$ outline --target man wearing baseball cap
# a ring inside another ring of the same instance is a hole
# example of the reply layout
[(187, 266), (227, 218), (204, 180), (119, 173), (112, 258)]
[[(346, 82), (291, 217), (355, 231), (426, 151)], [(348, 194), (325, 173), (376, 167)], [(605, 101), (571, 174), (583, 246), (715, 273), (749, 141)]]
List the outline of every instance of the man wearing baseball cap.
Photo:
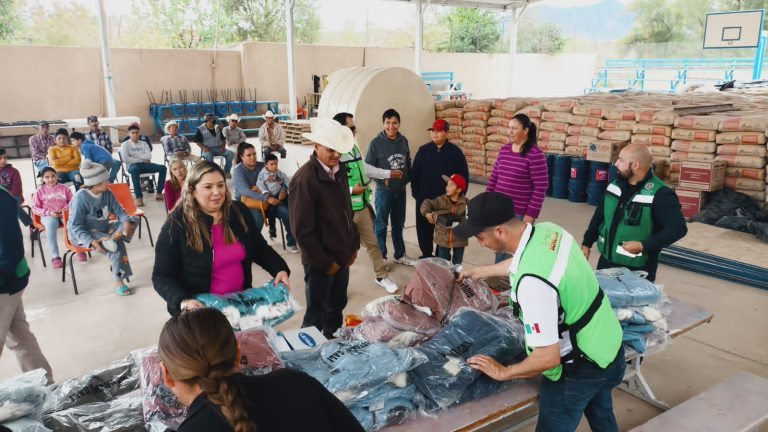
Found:
[(29, 137), (29, 145), (33, 163), (37, 171), (39, 171), (48, 166), (47, 153), (49, 148), (55, 146), (55, 141), (53, 136), (49, 134), (50, 125), (47, 121), (43, 121), (39, 125), (38, 133)]
[(584, 413), (592, 430), (619, 431), (612, 409), (611, 390), (623, 380), (625, 366), (621, 327), (590, 266), (572, 235), (554, 223), (542, 222), (532, 225), (517, 219), (511, 197), (495, 192), (485, 192), (471, 200), (468, 207), (468, 220), (454, 228), (454, 234), (463, 237), (475, 236), (481, 245), (498, 253), (506, 252), (514, 256), (494, 265), (463, 270), (460, 277), (483, 278), (508, 275), (511, 285), (510, 300), (514, 313), (524, 323), (528, 357), (520, 363), (505, 366), (485, 354), (472, 357), (466, 361), (470, 366), (499, 381), (543, 375), (539, 398), (540, 411), (537, 430), (575, 431)]
[(416, 200), (416, 228), (418, 241), (421, 252), (421, 259), (433, 256), (435, 248), (433, 244), (434, 226), (419, 212), (425, 199), (435, 199), (445, 193), (445, 182), (442, 176), (460, 175), (465, 179), (469, 179), (468, 165), (463, 152), (459, 147), (448, 141), (447, 136), (449, 126), (445, 119), (436, 119), (429, 129), (432, 141), (420, 147), (413, 161), (411, 187), (413, 196)]

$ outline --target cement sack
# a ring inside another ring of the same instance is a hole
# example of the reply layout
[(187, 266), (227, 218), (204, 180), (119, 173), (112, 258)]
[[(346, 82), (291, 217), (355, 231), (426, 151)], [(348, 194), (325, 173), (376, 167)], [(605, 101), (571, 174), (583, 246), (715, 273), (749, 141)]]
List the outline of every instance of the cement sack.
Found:
[(465, 144), (469, 142), (470, 143), (480, 143), (482, 144), (486, 142), (486, 138), (485, 135), (466, 134), (462, 134), (462, 139)]
[(576, 99), (561, 99), (557, 100), (546, 101), (544, 104), (544, 108), (546, 111), (563, 112), (572, 112), (573, 108), (578, 102)]
[(528, 104), (525, 100), (518, 98), (509, 98), (505, 99), (497, 99), (493, 101), (493, 108), (509, 111), (515, 112), (527, 106)]
[(492, 158), (490, 157), (486, 159), (486, 167), (489, 166), (494, 166), (496, 162), (496, 158)]
[(680, 179), (680, 173), (678, 172), (668, 172), (667, 178), (668, 178), (670, 183), (678, 183)]
[(637, 110), (619, 107), (607, 109), (604, 113), (605, 119), (610, 120), (615, 120), (636, 121), (637, 114)]
[(706, 161), (711, 161), (715, 160), (715, 155), (713, 154), (700, 153), (690, 152), (675, 151), (670, 155), (673, 161), (691, 160)]
[(656, 146), (665, 146), (669, 147), (671, 144), (671, 139), (668, 137), (660, 135), (637, 134), (633, 134), (631, 137), (630, 142), (634, 144), (640, 144)]
[(716, 133), (715, 131), (698, 130), (684, 129), (677, 129), (677, 128), (672, 131), (671, 137), (673, 140), (676, 139), (694, 141), (715, 141)]
[(492, 134), (487, 136), (487, 142), (495, 142), (504, 144), (508, 142), (509, 142), (509, 137), (507, 134), (501, 135), (503, 134)]
[(544, 130), (539, 132), (538, 139), (542, 140), (563, 141), (564, 142), (567, 136), (565, 132), (555, 132)]
[(582, 157), (586, 158), (587, 154), (587, 147), (566, 146), (564, 152), (565, 155), (573, 156), (578, 157)]
[(515, 112), (498, 109), (494, 109), (492, 110), (491, 111), (491, 116), (494, 117), (509, 119), (513, 118), (516, 114)]
[(544, 105), (532, 105), (527, 107), (523, 108), (516, 112), (516, 114), (524, 114), (531, 118), (540, 118), (544, 110)]
[(766, 137), (764, 132), (725, 132), (717, 134), (715, 142), (719, 144), (742, 144), (749, 145), (766, 144)]
[(576, 135), (597, 137), (600, 133), (600, 129), (595, 127), (574, 125), (569, 125), (566, 131), (569, 135)]
[(439, 118), (461, 118), (463, 112), (461, 108), (450, 108), (448, 109), (443, 110), (439, 111), (436, 111), (436, 116)]
[(472, 169), (483, 169), (483, 171), (485, 167), (485, 163), (484, 161), (479, 163), (475, 162), (469, 162), (467, 163), (469, 168)]
[(546, 111), (542, 113), (541, 119), (544, 121), (558, 122), (565, 123), (570, 123), (572, 118), (572, 114), (568, 112), (554, 112)]
[(730, 177), (726, 176), (725, 181), (725, 186), (732, 189), (741, 190), (760, 191), (764, 191), (766, 186), (764, 180), (751, 179), (742, 177)]
[(509, 121), (509, 119), (500, 117), (491, 117), (487, 122), (488, 126), (499, 126), (508, 127)]
[(553, 150), (561, 150), (561, 151), (565, 150), (565, 142), (561, 141), (543, 140), (539, 140), (538, 145), (540, 149), (546, 152)]
[(476, 142), (462, 141), (462, 143), (461, 148), (466, 149), (475, 149), (480, 150), (485, 149), (485, 143), (480, 142)]
[(456, 145), (460, 147), (464, 146), (463, 145), (463, 140), (459, 139), (452, 139), (449, 141)]
[(668, 172), (670, 172), (679, 173), (681, 169), (681, 162), (677, 161), (674, 161), (670, 163)]
[(476, 120), (466, 119), (468, 120), (463, 120), (461, 123), (462, 127), (479, 127), (483, 128), (487, 127), (488, 123), (488, 121), (482, 120)]
[(749, 196), (759, 202), (765, 202), (766, 198), (766, 192), (764, 191), (755, 191), (736, 189), (736, 192), (739, 192)]
[(656, 156), (667, 157), (671, 155), (672, 151), (673, 150), (669, 147), (665, 146), (655, 146), (651, 145), (653, 146), (648, 146), (648, 148), (654, 156)]
[(486, 130), (488, 135), (495, 134), (504, 135), (508, 136), (510, 132), (510, 129), (506, 127), (502, 126), (501, 126), (491, 125), (493, 126), (488, 126)]
[(471, 176), (480, 177), (485, 177), (486, 175), (486, 171), (485, 167), (481, 167), (483, 168), (469, 168), (469, 172)]
[(635, 124), (638, 124), (633, 120), (603, 120), (601, 127), (604, 130), (611, 130), (632, 131)]
[(467, 111), (468, 112), (463, 112), (463, 119), (466, 120), (482, 120), (486, 121), (490, 118), (490, 114), (489, 112)]
[(466, 155), (466, 159), (468, 163), (482, 164), (485, 163), (486, 157), (485, 155)]
[(460, 118), (456, 117), (449, 117), (451, 118), (446, 118), (444, 119), (449, 126), (454, 127), (461, 127), (462, 125), (462, 121)]
[(737, 117), (731, 118), (721, 121), (719, 126), (719, 130), (724, 132), (731, 131), (749, 131), (764, 132), (768, 127), (768, 116), (747, 116), (743, 117)]
[(571, 146), (587, 147), (591, 144), (596, 143), (599, 139), (596, 137), (581, 135), (577, 135), (575, 136), (568, 136), (565, 141), (566, 145)]
[(631, 138), (631, 132), (624, 130), (607, 130), (599, 133), (598, 138), (605, 140), (620, 141), (629, 141)]
[(567, 123), (549, 122), (542, 122), (540, 125), (540, 129), (544, 131), (562, 132), (566, 132), (569, 125)]
[(576, 115), (572, 115), (570, 122), (572, 125), (585, 126), (596, 128), (600, 128), (602, 121), (600, 118)]
[(717, 155), (732, 155), (745, 156), (766, 157), (767, 153), (767, 150), (765, 146), (757, 145), (724, 144), (717, 147)]
[(678, 151), (688, 152), (703, 153), (709, 153), (711, 154), (716, 152), (717, 145), (712, 142), (691, 141), (683, 140), (674, 140), (671, 145), (672, 149)]
[(456, 107), (461, 108), (462, 108), (471, 101), (468, 99), (457, 99), (456, 102)]
[(489, 158), (493, 159), (497, 159), (499, 154), (499, 151), (487, 151), (486, 153), (486, 157)]
[(598, 119), (603, 117), (605, 112), (608, 108), (604, 106), (591, 105), (587, 104), (578, 104), (574, 106), (572, 111), (574, 115), (582, 116), (587, 117), (598, 118)]
[(466, 157), (470, 156), (481, 156), (485, 157), (486, 155), (486, 150), (484, 149), (462, 149), (462, 150)]
[(632, 132), (635, 134), (648, 134), (665, 136), (670, 137), (672, 132), (672, 127), (668, 126), (664, 126), (654, 125), (642, 123), (638, 123), (633, 126)]
[(676, 113), (670, 110), (643, 110), (637, 112), (636, 121), (647, 124), (672, 126), (678, 116)]
[(726, 162), (728, 167), (753, 168), (758, 169), (762, 169), (766, 167), (766, 158), (764, 157), (745, 156), (731, 155), (717, 155), (716, 160), (722, 160)]
[(443, 101), (435, 101), (435, 110), (438, 111), (444, 110), (457, 107), (456, 106), (456, 100), (447, 100)]
[(462, 134), (467, 135), (477, 135), (486, 136), (487, 132), (485, 127), (464, 127), (462, 130)]
[(490, 112), (493, 106), (493, 100), (470, 100), (462, 107), (465, 112), (473, 111), (478, 112)]
[(490, 141), (485, 144), (484, 148), (488, 151), (498, 151), (507, 143), (497, 142), (492, 142)]
[(565, 151), (552, 150), (548, 150), (547, 149), (546, 154), (563, 155), (565, 154)]
[(745, 168), (733, 167), (727, 167), (725, 173), (726, 177), (741, 177), (758, 180), (765, 180), (766, 169)]
[(676, 119), (674, 124), (675, 128), (717, 131), (721, 121), (726, 118), (719, 116), (683, 116)]
[(446, 135), (448, 140), (450, 140), (455, 143), (455, 140), (461, 140), (462, 138), (462, 133), (459, 129), (459, 131), (448, 131)]

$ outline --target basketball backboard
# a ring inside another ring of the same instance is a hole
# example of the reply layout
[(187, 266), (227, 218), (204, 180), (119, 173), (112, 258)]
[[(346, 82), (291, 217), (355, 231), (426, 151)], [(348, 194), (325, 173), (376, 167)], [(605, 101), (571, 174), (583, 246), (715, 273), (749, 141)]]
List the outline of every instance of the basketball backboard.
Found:
[(707, 14), (706, 19), (703, 46), (704, 49), (744, 48), (757, 48), (758, 46), (763, 26), (763, 22), (764, 10), (749, 10), (745, 11), (720, 12)]

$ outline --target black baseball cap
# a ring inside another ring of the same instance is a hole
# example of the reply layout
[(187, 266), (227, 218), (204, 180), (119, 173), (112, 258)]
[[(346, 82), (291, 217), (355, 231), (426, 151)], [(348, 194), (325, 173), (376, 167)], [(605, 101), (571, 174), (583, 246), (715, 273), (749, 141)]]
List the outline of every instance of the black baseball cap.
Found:
[(467, 207), (468, 219), (453, 229), (453, 233), (460, 238), (469, 238), (474, 236), (488, 228), (501, 225), (516, 217), (512, 199), (508, 196), (498, 192), (484, 192), (471, 199)]

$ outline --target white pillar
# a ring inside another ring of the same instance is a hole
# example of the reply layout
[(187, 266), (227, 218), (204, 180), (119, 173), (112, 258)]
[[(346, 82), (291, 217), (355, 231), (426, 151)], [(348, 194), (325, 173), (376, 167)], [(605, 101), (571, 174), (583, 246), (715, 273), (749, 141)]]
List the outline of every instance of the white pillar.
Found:
[(295, 71), (294, 48), (294, 26), (293, 13), (295, 0), (285, 0), (285, 14), (286, 34), (288, 73), (288, 91), (290, 115), (290, 119), (295, 119), (297, 110), (297, 99), (296, 92)]
[(414, 53), (414, 69), (415, 73), (421, 75), (423, 41), (423, 20), (424, 10), (421, 0), (416, 0), (415, 4), (417, 9), (416, 31)]
[[(106, 100), (107, 117), (116, 117), (116, 107), (113, 83), (113, 78), (111, 73), (108, 43), (108, 33), (104, 3), (104, 0), (98, 0), (99, 14), (99, 24), (101, 36), (101, 46), (102, 62), (104, 81), (104, 92)], [(114, 143), (118, 142), (118, 137), (116, 128), (111, 128), (111, 138)]]
[(515, 96), (514, 92), (516, 91), (514, 78), (514, 74), (517, 58), (517, 41), (519, 21), (524, 12), (525, 6), (519, 6), (511, 9), (511, 19), (509, 27), (509, 56), (508, 83), (507, 96)]

